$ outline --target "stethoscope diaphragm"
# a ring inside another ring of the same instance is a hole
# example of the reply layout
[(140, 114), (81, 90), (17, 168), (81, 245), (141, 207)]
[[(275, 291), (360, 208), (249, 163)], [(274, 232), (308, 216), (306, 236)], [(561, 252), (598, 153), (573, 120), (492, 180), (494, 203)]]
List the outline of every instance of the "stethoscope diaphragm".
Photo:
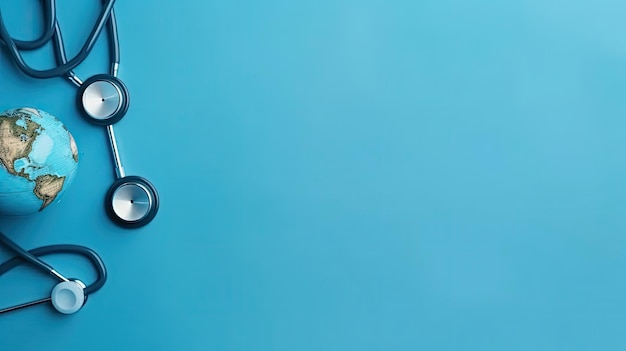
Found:
[(83, 290), (87, 287), (83, 283), (77, 280), (69, 280), (69, 281), (58, 283), (53, 289), (51, 293), (51, 302), (54, 308), (59, 312), (63, 314), (73, 314), (80, 310), (86, 302), (86, 295)]
[(105, 207), (110, 218), (120, 226), (128, 228), (136, 228), (147, 224), (154, 219), (158, 211), (159, 205), (159, 198), (157, 190), (147, 179), (137, 176), (127, 176), (117, 180), (108, 190), (105, 200)]
[(77, 104), (83, 115), (89, 122), (99, 125), (106, 126), (114, 124), (120, 121), (125, 115), (128, 109), (130, 98), (128, 90), (124, 83), (116, 77), (106, 74), (101, 74), (92, 77), (81, 84), (77, 94)]

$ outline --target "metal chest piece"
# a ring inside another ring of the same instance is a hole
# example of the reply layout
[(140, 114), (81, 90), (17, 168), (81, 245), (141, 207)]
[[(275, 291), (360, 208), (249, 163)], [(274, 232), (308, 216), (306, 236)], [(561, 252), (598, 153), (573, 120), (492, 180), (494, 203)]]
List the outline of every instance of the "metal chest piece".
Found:
[(52, 291), (50, 299), (53, 306), (57, 311), (63, 314), (72, 314), (78, 312), (86, 302), (87, 296), (84, 291), (86, 287), (85, 284), (78, 280), (73, 280), (65, 281), (56, 285)]
[(135, 228), (143, 226), (152, 221), (158, 212), (159, 204), (159, 198), (157, 190), (147, 179), (137, 176), (126, 176), (117, 180), (108, 190), (105, 200), (105, 206), (109, 217), (119, 225), (128, 228)]
[(102, 74), (91, 77), (81, 85), (77, 95), (77, 104), (83, 115), (89, 122), (99, 125), (106, 126), (114, 124), (121, 120), (127, 112), (130, 100), (128, 89), (122, 81), (116, 77), (106, 74)]

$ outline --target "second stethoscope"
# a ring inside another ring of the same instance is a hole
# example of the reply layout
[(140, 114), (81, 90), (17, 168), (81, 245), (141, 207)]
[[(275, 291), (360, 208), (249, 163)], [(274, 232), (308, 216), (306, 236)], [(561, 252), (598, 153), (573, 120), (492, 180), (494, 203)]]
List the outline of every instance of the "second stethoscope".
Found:
[[(0, 265), (0, 276), (24, 263), (28, 263), (47, 274), (51, 275), (60, 281), (52, 290), (49, 297), (6, 308), (0, 308), (0, 315), (10, 312), (50, 302), (57, 311), (64, 314), (72, 314), (79, 311), (87, 301), (89, 295), (101, 289), (107, 280), (107, 270), (100, 256), (94, 251), (86, 247), (75, 245), (54, 245), (46, 246), (27, 251), (22, 248), (0, 232), (0, 245), (5, 246), (18, 255)], [(70, 254), (83, 256), (89, 260), (96, 272), (97, 276), (96, 281), (88, 285), (77, 279), (65, 277), (39, 257), (54, 254)]]
[[(76, 100), (77, 106), (83, 116), (91, 123), (106, 127), (115, 166), (116, 181), (110, 187), (105, 198), (106, 212), (112, 220), (123, 227), (134, 228), (148, 224), (156, 216), (159, 206), (159, 195), (153, 184), (143, 177), (126, 175), (121, 160), (113, 125), (122, 119), (128, 110), (130, 99), (127, 87), (117, 76), (120, 59), (119, 43), (115, 13), (113, 9), (114, 0), (106, 0), (96, 23), (82, 49), (71, 61), (67, 60), (62, 35), (57, 20), (54, 0), (43, 0), (43, 5), (46, 29), (39, 39), (31, 41), (21, 41), (13, 39), (8, 33), (0, 15), (0, 41), (6, 45), (11, 56), (20, 70), (31, 77), (40, 78), (65, 77), (79, 88)], [(108, 32), (108, 43), (111, 66), (110, 73), (95, 75), (83, 82), (72, 70), (83, 62), (93, 47), (106, 24)], [(52, 39), (57, 67), (49, 70), (42, 71), (31, 68), (23, 60), (20, 50), (33, 50), (39, 48)]]

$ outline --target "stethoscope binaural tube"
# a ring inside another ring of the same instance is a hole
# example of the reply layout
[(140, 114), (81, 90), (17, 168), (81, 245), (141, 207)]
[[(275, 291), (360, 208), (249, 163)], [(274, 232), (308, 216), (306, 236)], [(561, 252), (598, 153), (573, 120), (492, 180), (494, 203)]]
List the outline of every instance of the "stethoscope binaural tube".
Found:
[[(101, 289), (107, 280), (107, 272), (104, 264), (96, 252), (86, 247), (75, 245), (53, 245), (42, 247), (28, 251), (23, 249), (0, 232), (0, 243), (18, 255), (0, 265), (0, 276), (20, 265), (26, 262), (31, 264), (40, 270), (57, 278), (60, 282), (53, 289), (50, 297), (14, 306), (8, 308), (0, 309), (0, 315), (6, 313), (41, 304), (50, 302), (57, 311), (64, 314), (72, 314), (80, 310), (86, 302), (89, 295)], [(97, 280), (88, 286), (79, 280), (66, 278), (38, 257), (52, 254), (75, 254), (80, 255), (88, 259), (96, 270)]]
[(49, 39), (51, 22), (56, 22), (56, 17), (54, 9), (55, 5), (53, 0), (43, 0), (47, 28), (41, 38), (32, 42), (25, 42), (15, 41), (9, 34), (6, 28), (0, 10), (0, 43), (4, 43), (7, 47), (7, 51), (20, 70), (32, 78), (46, 79), (65, 75), (84, 61), (94, 47), (96, 42), (106, 23), (111, 23), (110, 19), (113, 12), (113, 6), (116, 0), (107, 0), (103, 1), (103, 9), (83, 46), (77, 55), (68, 62), (67, 60), (55, 68), (47, 70), (37, 70), (27, 65), (19, 51), (21, 49), (28, 50), (35, 49), (42, 46), (44, 39)]

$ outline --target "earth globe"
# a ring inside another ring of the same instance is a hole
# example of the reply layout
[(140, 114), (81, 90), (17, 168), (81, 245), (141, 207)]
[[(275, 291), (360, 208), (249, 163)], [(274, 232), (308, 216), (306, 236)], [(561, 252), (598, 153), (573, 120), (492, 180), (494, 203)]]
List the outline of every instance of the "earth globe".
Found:
[(74, 139), (70, 133), (60, 121), (49, 113), (31, 108), (19, 108), (5, 111), (0, 113), (0, 215), (28, 215), (42, 211), (50, 205), (59, 201), (65, 191), (73, 181), (78, 167), (78, 150)]

